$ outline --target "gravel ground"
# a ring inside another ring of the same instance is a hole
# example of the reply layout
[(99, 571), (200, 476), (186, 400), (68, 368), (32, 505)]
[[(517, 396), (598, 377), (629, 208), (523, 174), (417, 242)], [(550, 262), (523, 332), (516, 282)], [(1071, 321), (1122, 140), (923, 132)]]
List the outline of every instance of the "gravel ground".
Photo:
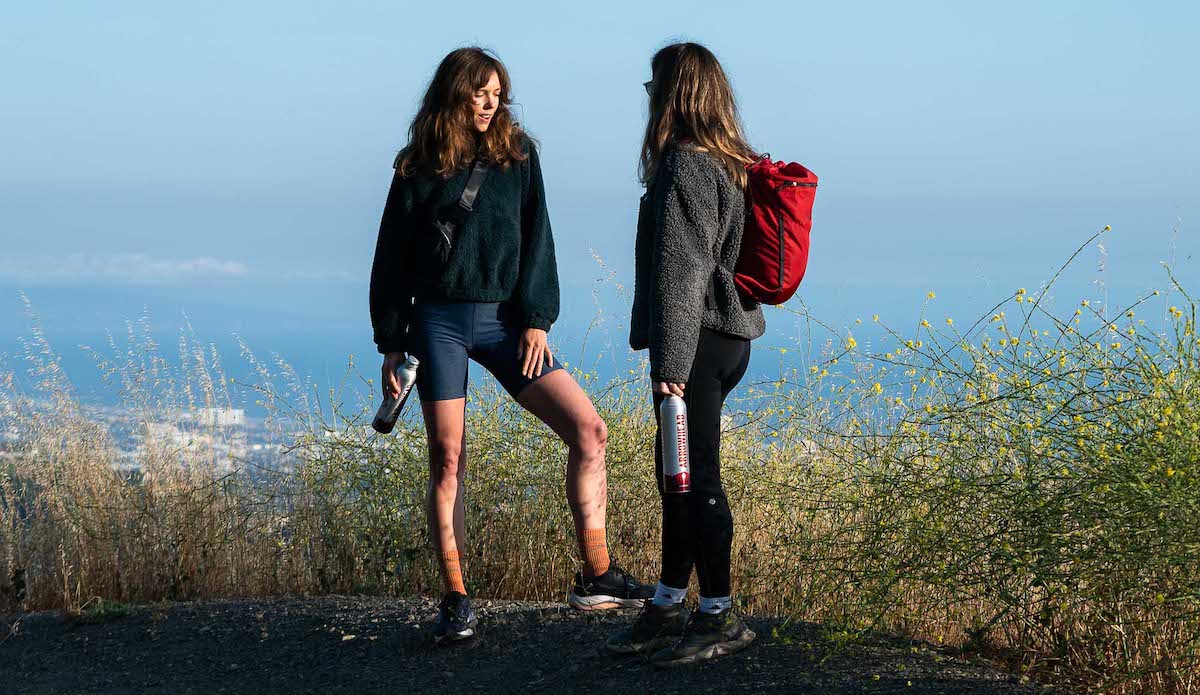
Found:
[(895, 638), (881, 638), (837, 649), (811, 623), (786, 627), (756, 619), (749, 622), (760, 638), (742, 653), (694, 667), (659, 670), (637, 657), (611, 657), (602, 648), (604, 637), (636, 616), (630, 611), (592, 615), (577, 613), (560, 604), (504, 601), (476, 601), (481, 631), (476, 639), (450, 647), (434, 647), (427, 629), (437, 605), (432, 599), (329, 596), (161, 604), (131, 607), (90, 621), (50, 612), (0, 617), (0, 694), (256, 693), (590, 692), (599, 694), (668, 693), (1047, 693), (987, 664), (952, 657), (928, 645)]

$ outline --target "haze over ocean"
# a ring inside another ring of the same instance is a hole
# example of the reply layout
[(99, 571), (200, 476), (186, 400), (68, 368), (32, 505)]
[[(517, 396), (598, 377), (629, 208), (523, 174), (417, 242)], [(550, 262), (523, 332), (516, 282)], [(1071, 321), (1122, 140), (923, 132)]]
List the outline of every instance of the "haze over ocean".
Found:
[[(392, 162), (421, 92), (440, 58), (454, 47), (476, 43), (494, 49), (511, 70), (520, 118), (540, 142), (563, 289), (563, 317), (550, 336), (562, 355), (574, 361), (597, 302), (619, 322), (607, 324), (622, 362), (629, 299), (602, 276), (629, 285), (637, 198), (636, 159), (644, 120), (649, 57), (672, 39), (697, 40), (715, 50), (733, 79), (752, 144), (781, 158), (800, 161), (820, 175), (810, 269), (799, 296), (815, 316), (838, 327), (875, 314), (905, 329), (915, 325), (928, 291), (938, 293), (928, 315), (973, 319), (1018, 287), (1036, 288), (1091, 234), (1108, 224), (1106, 283), (1115, 306), (1168, 282), (1158, 263), (1172, 255), (1183, 286), (1199, 290), (1194, 229), (1200, 204), (1200, 94), (1191, 86), (1200, 57), (1193, 35), (1200, 8), (1185, 2), (1019, 2), (987, 7), (950, 3), (758, 4), (731, 14), (728, 3), (606, 3), (602, 6), (549, 3), (270, 3), (173, 6), (144, 2), (10, 4), (0, 11), (0, 61), (7, 67), (0, 106), (0, 351), (16, 354), (29, 330), (18, 291), (25, 290), (72, 376), (88, 393), (98, 376), (77, 344), (97, 345), (146, 311), (168, 353), (186, 314), (200, 339), (218, 343), (237, 372), (235, 332), (261, 354), (275, 350), (321, 382), (337, 377), (350, 353), (369, 377), (378, 372), (367, 312), (368, 273)], [(1096, 297), (1096, 251), (1088, 250), (1055, 295), (1064, 312), (1082, 297)], [(796, 331), (789, 316), (772, 310), (764, 346), (786, 344)], [(760, 349), (751, 369), (769, 369), (777, 358)]]

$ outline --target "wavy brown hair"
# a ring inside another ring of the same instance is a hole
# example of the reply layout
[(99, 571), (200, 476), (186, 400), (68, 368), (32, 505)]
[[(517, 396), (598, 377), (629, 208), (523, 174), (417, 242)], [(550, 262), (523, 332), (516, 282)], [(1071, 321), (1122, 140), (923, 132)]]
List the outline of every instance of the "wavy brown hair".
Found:
[[(524, 133), (510, 112), (511, 84), (508, 72), (500, 60), (486, 49), (468, 46), (449, 53), (440, 63), (425, 93), (421, 105), (408, 130), (409, 143), (396, 157), (395, 167), (402, 175), (431, 174), (446, 177), (467, 166), (479, 155), (502, 168), (526, 158), (523, 148)], [(502, 85), (499, 102), (488, 129), (481, 133), (473, 125), (472, 99), (475, 92), (485, 87), (494, 72)]]
[(641, 151), (639, 172), (642, 183), (648, 183), (654, 176), (664, 154), (670, 147), (681, 144), (704, 148), (720, 160), (735, 183), (744, 188), (747, 180), (746, 165), (758, 159), (757, 153), (747, 144), (731, 85), (717, 58), (710, 50), (696, 43), (677, 43), (659, 50), (652, 59), (651, 66), (653, 75), (648, 122)]

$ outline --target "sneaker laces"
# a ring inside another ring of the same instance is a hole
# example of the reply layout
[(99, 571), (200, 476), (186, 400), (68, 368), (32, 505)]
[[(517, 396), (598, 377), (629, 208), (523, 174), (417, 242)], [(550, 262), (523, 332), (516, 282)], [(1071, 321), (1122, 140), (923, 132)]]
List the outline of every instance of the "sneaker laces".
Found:
[(627, 590), (638, 584), (626, 570), (621, 567), (615, 560), (610, 562), (609, 572), (621, 583), (621, 586)]
[(720, 632), (724, 627), (724, 622), (719, 619), (720, 613), (715, 614), (707, 613), (698, 610), (690, 617), (697, 622), (697, 626), (703, 625), (703, 627)]
[(645, 599), (643, 602), (638, 615), (637, 621), (640, 621), (651, 614), (654, 608), (653, 599)]
[(692, 628), (694, 623), (699, 615), (699, 611), (694, 611), (688, 618), (678, 636), (672, 645), (672, 649), (678, 648), (683, 644)]
[(456, 610), (456, 614), (459, 619), (460, 620), (465, 623), (469, 621), (471, 612), (470, 605), (467, 599), (463, 598), (458, 603)]
[(441, 610), (449, 614), (449, 617), (465, 622), (469, 616), (468, 602), (467, 597), (456, 594), (448, 594), (443, 599), (441, 605)]

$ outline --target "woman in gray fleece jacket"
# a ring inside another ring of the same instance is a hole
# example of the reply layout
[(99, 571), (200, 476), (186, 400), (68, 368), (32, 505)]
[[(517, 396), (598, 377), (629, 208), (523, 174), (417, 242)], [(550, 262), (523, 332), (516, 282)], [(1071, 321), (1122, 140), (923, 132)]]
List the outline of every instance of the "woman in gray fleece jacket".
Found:
[[(642, 151), (642, 175), (647, 187), (639, 213), (635, 254), (636, 267), (630, 343), (633, 350), (649, 349), (654, 411), (669, 394), (682, 397), (688, 408), (691, 491), (667, 494), (663, 485), (661, 444), (656, 442), (656, 466), (663, 516), (661, 576), (655, 595), (634, 624), (614, 634), (607, 643), (610, 651), (649, 654), (655, 663), (666, 665), (695, 662), (735, 652), (750, 644), (755, 635), (732, 609), (729, 570), (734, 521), (720, 479), (720, 416), (725, 399), (746, 373), (752, 340), (764, 334), (765, 320), (758, 304), (743, 299), (735, 288), (732, 271), (741, 248), (745, 211), (746, 166), (757, 158), (745, 141), (729, 83), (717, 59), (705, 47), (689, 43), (665, 47), (652, 59), (652, 80), (645, 85), (650, 96), (650, 115)], [(693, 567), (697, 572), (701, 600), (694, 615), (683, 606)]]

